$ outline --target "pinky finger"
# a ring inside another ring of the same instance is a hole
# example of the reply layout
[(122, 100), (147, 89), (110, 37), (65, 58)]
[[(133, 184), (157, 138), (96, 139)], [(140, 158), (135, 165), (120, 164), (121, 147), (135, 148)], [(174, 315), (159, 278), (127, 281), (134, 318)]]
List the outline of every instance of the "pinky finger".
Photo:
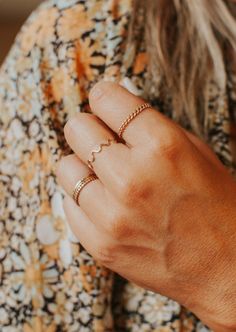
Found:
[(69, 195), (66, 195), (63, 204), (64, 209), (68, 222), (73, 233), (79, 240), (82, 245), (95, 259), (100, 261), (104, 265), (108, 265), (112, 258), (110, 254), (112, 252), (111, 245), (112, 242), (108, 235), (104, 234), (96, 228), (95, 224), (90, 221), (90, 220), (80, 207), (79, 207)]

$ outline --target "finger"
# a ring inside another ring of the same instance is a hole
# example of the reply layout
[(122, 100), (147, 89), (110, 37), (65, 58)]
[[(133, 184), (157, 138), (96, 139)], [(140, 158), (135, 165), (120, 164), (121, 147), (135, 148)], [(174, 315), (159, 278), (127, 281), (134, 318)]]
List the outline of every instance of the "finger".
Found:
[[(79, 199), (80, 205), (80, 209), (82, 209), (87, 216), (97, 227), (99, 229), (106, 233), (110, 233), (113, 226), (113, 221), (118, 212), (122, 211), (122, 207), (119, 203), (103, 186), (99, 180), (91, 182), (82, 189)], [(78, 159), (76, 155), (70, 155), (63, 158), (58, 163), (56, 172), (60, 183), (65, 190), (68, 196), (72, 197), (73, 190), (77, 181), (87, 176), (90, 172), (88, 168)]]
[[(101, 81), (94, 86), (90, 92), (89, 96), (89, 100), (92, 111), (115, 132), (118, 133), (120, 127), (130, 114), (139, 106), (145, 102), (143, 99), (132, 94), (126, 89), (120, 85), (112, 82)], [(145, 144), (153, 138), (153, 133), (159, 132), (159, 136), (163, 136), (170, 126), (174, 127), (175, 126), (173, 122), (165, 116), (153, 108), (148, 108), (141, 113), (130, 122), (126, 128), (123, 137), (128, 144), (132, 146)]]
[[(59, 182), (65, 190), (70, 197), (72, 197), (75, 186), (78, 181), (82, 179), (91, 174), (91, 170), (75, 155), (70, 155), (61, 159), (57, 164), (56, 172)], [(79, 198), (79, 204), (82, 209), (88, 216), (92, 220), (98, 221), (101, 214), (101, 207), (107, 206), (107, 201), (106, 199), (107, 195), (105, 192), (103, 185), (98, 178), (97, 180), (89, 182), (81, 191)]]
[(74, 200), (70, 196), (66, 195), (63, 204), (64, 210), (69, 224), (73, 233), (79, 240), (83, 247), (95, 258), (99, 256), (98, 249), (106, 246), (104, 244), (112, 242), (108, 235), (98, 229), (91, 221), (82, 209), (75, 204)]
[[(93, 150), (98, 151), (98, 148), (101, 143), (107, 143), (109, 139), (114, 139), (114, 133), (108, 128), (94, 115), (82, 113), (78, 113), (75, 117), (71, 118), (67, 123), (64, 129), (66, 139), (68, 143), (77, 156), (86, 164), (91, 159)], [(105, 187), (110, 191), (114, 193), (118, 190), (122, 179), (125, 178), (128, 173), (127, 169), (131, 167), (130, 163), (128, 162), (130, 158), (130, 150), (125, 144), (113, 142), (108, 146), (103, 146), (98, 153), (94, 153), (94, 161), (92, 164), (95, 172)]]

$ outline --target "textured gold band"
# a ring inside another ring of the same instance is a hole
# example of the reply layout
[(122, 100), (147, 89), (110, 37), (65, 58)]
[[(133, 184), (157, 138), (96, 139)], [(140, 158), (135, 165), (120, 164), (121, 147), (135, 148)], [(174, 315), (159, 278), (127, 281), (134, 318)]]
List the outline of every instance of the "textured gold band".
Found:
[(82, 190), (87, 184), (99, 178), (95, 175), (97, 174), (91, 174), (81, 180), (78, 181), (75, 186), (73, 193), (73, 198), (77, 205), (79, 206), (79, 197)]
[(87, 159), (87, 163), (89, 167), (89, 168), (93, 170), (93, 166), (92, 164), (94, 163), (95, 159), (95, 154), (101, 153), (100, 152), (104, 149), (102, 148), (110, 146), (113, 142), (114, 143), (118, 142), (114, 139), (108, 139), (106, 143), (102, 143), (96, 148), (91, 152), (91, 156), (92, 156), (88, 161)]
[(134, 112), (130, 114), (124, 122), (123, 122), (118, 131), (118, 136), (122, 139), (123, 134), (129, 123), (138, 115), (143, 111), (148, 108), (152, 108), (152, 107), (149, 103), (145, 103), (136, 108)]

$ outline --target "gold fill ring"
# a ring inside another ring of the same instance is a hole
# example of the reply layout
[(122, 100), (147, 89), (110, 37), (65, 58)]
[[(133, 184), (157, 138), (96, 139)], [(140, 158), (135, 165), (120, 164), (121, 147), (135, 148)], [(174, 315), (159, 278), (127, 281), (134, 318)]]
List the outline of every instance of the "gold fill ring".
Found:
[(91, 158), (87, 160), (87, 165), (88, 163), (89, 168), (93, 170), (93, 164), (95, 160), (95, 155), (101, 152), (102, 152), (103, 148), (106, 147), (110, 146), (113, 143), (118, 142), (114, 139), (108, 139), (106, 143), (101, 143), (98, 147), (91, 151), (91, 156), (92, 156)]
[(134, 112), (132, 112), (122, 124), (119, 129), (118, 132), (118, 136), (122, 139), (124, 138), (122, 137), (125, 130), (131, 121), (142, 112), (147, 109), (153, 107), (148, 103), (144, 103), (136, 108)]
[(75, 186), (73, 193), (73, 198), (77, 205), (79, 206), (79, 197), (82, 190), (87, 184), (99, 178), (95, 175), (97, 174), (90, 174), (84, 178), (83, 179), (78, 181)]

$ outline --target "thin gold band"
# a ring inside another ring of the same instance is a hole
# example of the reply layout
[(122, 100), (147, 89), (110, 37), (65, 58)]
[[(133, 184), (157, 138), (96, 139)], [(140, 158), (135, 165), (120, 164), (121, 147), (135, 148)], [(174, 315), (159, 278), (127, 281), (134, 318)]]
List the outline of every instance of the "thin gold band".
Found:
[(110, 146), (112, 143), (116, 143), (117, 141), (115, 139), (111, 139), (109, 138), (106, 143), (102, 143), (96, 148), (92, 151), (91, 152), (91, 156), (92, 156), (88, 161), (87, 159), (87, 163), (89, 167), (89, 168), (93, 170), (93, 166), (92, 164), (94, 163), (95, 159), (95, 154), (97, 154), (101, 152), (102, 152), (103, 148), (106, 147)]
[(79, 197), (82, 190), (87, 184), (99, 178), (95, 175), (97, 174), (91, 174), (80, 180), (78, 181), (75, 186), (73, 193), (73, 198), (77, 205), (79, 206)]
[(152, 107), (149, 103), (145, 103), (136, 108), (134, 112), (130, 114), (124, 122), (123, 122), (118, 131), (118, 135), (121, 139), (123, 138), (123, 134), (129, 123), (138, 115), (145, 110)]

